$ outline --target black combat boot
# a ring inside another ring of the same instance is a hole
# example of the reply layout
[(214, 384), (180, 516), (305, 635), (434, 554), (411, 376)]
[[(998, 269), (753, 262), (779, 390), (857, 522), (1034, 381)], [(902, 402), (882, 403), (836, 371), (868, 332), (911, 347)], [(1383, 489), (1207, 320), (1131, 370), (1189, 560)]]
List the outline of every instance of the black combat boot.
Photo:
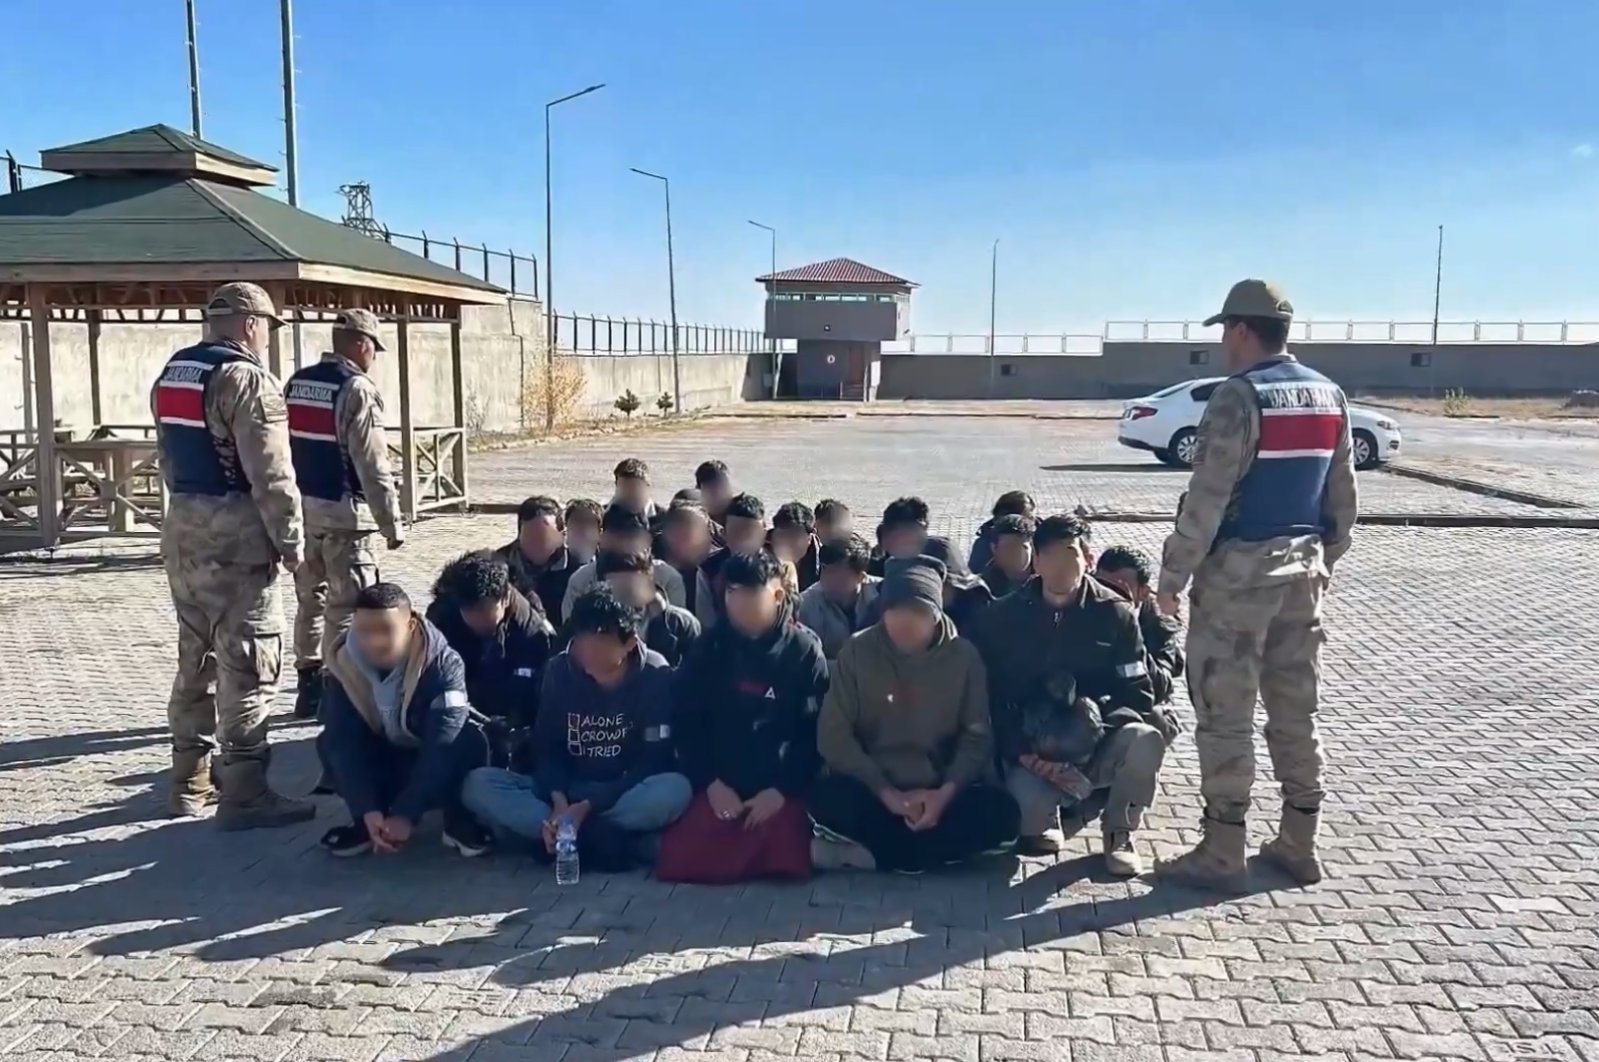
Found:
[(293, 714), (296, 719), (308, 720), (317, 718), (322, 700), (324, 679), (322, 667), (320, 663), (297, 666), (297, 690)]

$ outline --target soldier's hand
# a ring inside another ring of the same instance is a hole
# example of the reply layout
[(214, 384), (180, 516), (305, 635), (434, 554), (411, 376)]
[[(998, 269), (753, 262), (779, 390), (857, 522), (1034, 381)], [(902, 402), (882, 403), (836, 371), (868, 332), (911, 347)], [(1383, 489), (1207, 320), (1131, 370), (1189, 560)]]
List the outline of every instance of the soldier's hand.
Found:
[(1175, 618), (1181, 615), (1181, 601), (1178, 595), (1170, 593), (1159, 593), (1156, 599), (1157, 609), (1162, 616)]

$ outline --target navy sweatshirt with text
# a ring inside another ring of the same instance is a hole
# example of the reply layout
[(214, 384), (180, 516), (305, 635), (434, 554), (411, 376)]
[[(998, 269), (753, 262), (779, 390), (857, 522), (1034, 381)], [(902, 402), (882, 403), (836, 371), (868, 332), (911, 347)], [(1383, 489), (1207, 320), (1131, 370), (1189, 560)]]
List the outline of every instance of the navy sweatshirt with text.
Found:
[[(564, 792), (570, 800), (587, 799), (596, 813), (609, 809), (622, 794), (648, 776), (673, 769), (673, 743), (670, 723), (672, 700), (672, 671), (662, 656), (640, 644), (624, 681), (616, 689), (602, 689), (578, 664), (568, 649), (556, 655), (545, 669), (534, 732), (534, 775), (538, 797), (546, 800), (553, 792)], [(582, 796), (573, 795), (577, 786)]]

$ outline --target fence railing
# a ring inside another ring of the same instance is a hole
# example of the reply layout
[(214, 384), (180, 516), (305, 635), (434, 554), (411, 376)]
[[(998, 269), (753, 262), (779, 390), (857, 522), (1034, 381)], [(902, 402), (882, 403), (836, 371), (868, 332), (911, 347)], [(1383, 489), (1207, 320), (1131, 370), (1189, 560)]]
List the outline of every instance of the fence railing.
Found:
[[(647, 319), (568, 314), (555, 314), (555, 349), (569, 354), (622, 356), (628, 355), (670, 354), (673, 348), (670, 322)], [(678, 322), (678, 350), (681, 355), (754, 353), (771, 350), (771, 345), (760, 329), (745, 329)], [(779, 350), (791, 349), (779, 344)]]
[(382, 225), (381, 238), (429, 260), (481, 278), (513, 293), (538, 298), (540, 294), (540, 276), (538, 260), (535, 256), (520, 254), (513, 249), (495, 249), (484, 243), (464, 242), (454, 237), (446, 238), (428, 234), (425, 229), (416, 235), (397, 232)]
[[(1102, 350), (1102, 336), (1078, 333), (1012, 333), (994, 335), (993, 353), (999, 356), (1040, 355), (1068, 355), (1097, 356)], [(947, 333), (943, 334), (914, 334), (899, 340), (882, 343), (882, 352), (886, 354), (927, 354), (982, 355), (990, 353), (989, 337), (986, 333), (974, 334)]]
[[(1438, 321), (1437, 340), (1438, 344), (1487, 343), (1569, 344), (1599, 342), (1599, 321)], [(1357, 342), (1431, 345), (1433, 334), (1433, 321), (1327, 320), (1304, 319), (1291, 322), (1289, 342)], [(1103, 334), (1104, 341), (1215, 342), (1220, 340), (1220, 326), (1207, 327), (1198, 321), (1143, 321), (1107, 321)]]

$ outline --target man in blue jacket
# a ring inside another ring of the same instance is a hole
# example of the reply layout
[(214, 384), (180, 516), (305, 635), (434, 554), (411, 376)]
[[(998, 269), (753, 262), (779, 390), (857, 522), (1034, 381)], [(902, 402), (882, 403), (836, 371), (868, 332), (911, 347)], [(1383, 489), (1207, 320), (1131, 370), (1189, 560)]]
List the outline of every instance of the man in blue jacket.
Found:
[(552, 856), (561, 819), (569, 818), (577, 827), (579, 852), (585, 866), (604, 871), (626, 870), (637, 861), (648, 839), (680, 817), (693, 796), (688, 778), (673, 770), (672, 671), (660, 654), (646, 648), (640, 640), (641, 614), (602, 583), (575, 600), (566, 630), (571, 642), (546, 668), (533, 740), (533, 774), (486, 767), (471, 773), (462, 792), (465, 805), (502, 840), (530, 843), (536, 856)]
[(328, 831), (321, 843), (334, 856), (355, 856), (369, 851), (394, 852), (406, 846), (423, 814), (441, 808), (445, 816), (444, 842), (470, 858), (486, 851), (486, 838), (457, 801), (463, 779), (474, 768), (487, 762), (488, 744), (469, 704), (463, 662), (439, 631), (414, 611), (406, 592), (394, 583), (375, 583), (357, 595), (352, 628), (332, 642), (326, 665), (329, 679), (324, 692), (324, 727), (317, 744), (333, 790), (346, 802), (353, 823)]

